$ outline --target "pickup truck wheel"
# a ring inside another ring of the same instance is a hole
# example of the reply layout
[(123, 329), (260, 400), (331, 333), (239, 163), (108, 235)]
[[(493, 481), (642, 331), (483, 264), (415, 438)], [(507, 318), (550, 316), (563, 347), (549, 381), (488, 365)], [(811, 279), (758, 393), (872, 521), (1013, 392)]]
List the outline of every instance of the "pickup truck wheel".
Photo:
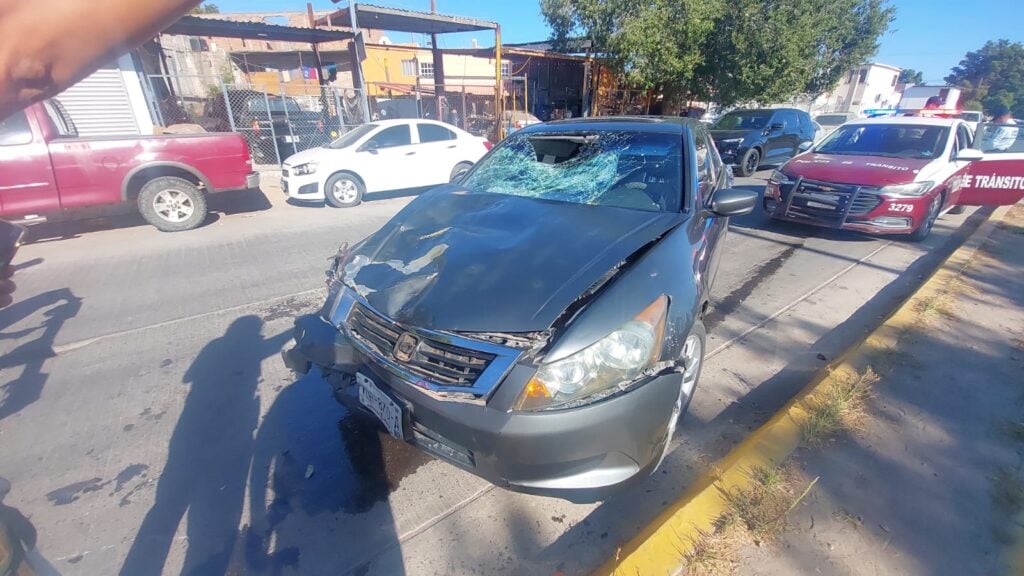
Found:
[(743, 156), (738, 166), (738, 170), (741, 177), (749, 177), (756, 171), (760, 164), (760, 152), (754, 148), (750, 148)]
[(659, 466), (668, 452), (678, 423), (685, 413), (691, 401), (702, 370), (705, 352), (706, 330), (701, 320), (696, 320), (684, 343), (681, 358), (683, 365), (682, 380), (679, 392), (669, 417), (666, 436), (662, 454), (659, 459), (655, 469)]
[(365, 188), (361, 181), (352, 174), (340, 173), (332, 176), (327, 180), (325, 188), (325, 197), (327, 202), (334, 207), (343, 208), (355, 206), (361, 203)]
[(181, 231), (196, 228), (206, 219), (207, 213), (206, 196), (191, 182), (182, 178), (170, 176), (162, 176), (147, 182), (142, 188), (138, 196), (138, 207), (144, 219), (159, 230), (167, 232)]

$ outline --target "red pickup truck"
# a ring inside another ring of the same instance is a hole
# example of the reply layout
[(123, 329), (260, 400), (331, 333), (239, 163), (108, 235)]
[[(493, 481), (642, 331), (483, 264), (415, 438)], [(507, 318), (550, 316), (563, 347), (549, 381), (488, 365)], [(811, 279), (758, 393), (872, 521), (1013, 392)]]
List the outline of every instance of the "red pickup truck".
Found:
[(220, 191), (257, 188), (260, 176), (253, 171), (249, 149), (243, 137), (233, 133), (206, 133), (175, 135), (80, 138), (73, 123), (58, 101), (51, 100), (36, 104), (0, 122), (0, 216), (27, 221), (97, 215), (97, 208), (123, 204), (135, 204), (145, 220), (162, 231), (188, 230), (200, 225), (207, 216), (206, 194)]

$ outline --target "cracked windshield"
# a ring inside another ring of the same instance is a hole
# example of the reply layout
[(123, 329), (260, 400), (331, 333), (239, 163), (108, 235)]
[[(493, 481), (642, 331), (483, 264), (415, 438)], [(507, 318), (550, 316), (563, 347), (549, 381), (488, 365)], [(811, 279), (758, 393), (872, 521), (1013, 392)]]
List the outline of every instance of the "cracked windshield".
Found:
[(583, 575), (1024, 574), (1024, 37), (1018, 0), (981, 0), (955, 14), (922, 0), (531, 0), (489, 3), (466, 0), (95, 0), (0, 1), (0, 576)]

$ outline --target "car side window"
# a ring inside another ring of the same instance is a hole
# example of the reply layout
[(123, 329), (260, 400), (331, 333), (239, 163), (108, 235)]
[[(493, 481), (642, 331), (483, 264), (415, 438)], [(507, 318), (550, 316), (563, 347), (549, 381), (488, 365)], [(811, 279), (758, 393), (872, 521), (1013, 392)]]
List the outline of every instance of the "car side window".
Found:
[(802, 112), (797, 113), (801, 130), (807, 133), (813, 134), (814, 130), (813, 124), (809, 114)]
[(715, 154), (714, 148), (705, 130), (699, 129), (695, 132), (696, 159), (698, 179), (698, 192), (703, 203), (707, 204), (709, 201), (716, 184), (717, 178), (717, 174), (713, 157)]
[(966, 149), (972, 147), (973, 141), (969, 128), (965, 125), (961, 124), (958, 128), (958, 132), (959, 148), (961, 150)]
[(457, 139), (455, 133), (448, 129), (438, 125), (425, 123), (417, 123), (417, 129), (420, 143), (426, 143), (451, 140)]
[(402, 124), (383, 129), (371, 138), (367, 143), (374, 142), (378, 148), (385, 148), (409, 145), (411, 144), (410, 126), (407, 124)]
[(0, 146), (9, 146), (22, 145), (30, 143), (32, 139), (32, 134), (25, 111), (20, 111), (0, 122)]

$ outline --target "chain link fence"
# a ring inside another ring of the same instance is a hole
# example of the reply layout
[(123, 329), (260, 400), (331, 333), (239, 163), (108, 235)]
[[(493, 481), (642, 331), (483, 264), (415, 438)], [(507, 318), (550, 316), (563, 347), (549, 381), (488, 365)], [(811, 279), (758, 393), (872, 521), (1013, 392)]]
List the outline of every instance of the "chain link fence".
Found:
[(150, 75), (146, 84), (152, 108), (151, 114), (163, 132), (228, 131), (244, 135), (256, 165), (268, 167), (279, 166), (289, 156), (307, 149), (325, 145), (354, 127), (366, 123), (361, 92), (357, 90), (309, 83), (283, 82), (274, 84), (260, 83), (229, 83), (215, 77), (169, 75)]

